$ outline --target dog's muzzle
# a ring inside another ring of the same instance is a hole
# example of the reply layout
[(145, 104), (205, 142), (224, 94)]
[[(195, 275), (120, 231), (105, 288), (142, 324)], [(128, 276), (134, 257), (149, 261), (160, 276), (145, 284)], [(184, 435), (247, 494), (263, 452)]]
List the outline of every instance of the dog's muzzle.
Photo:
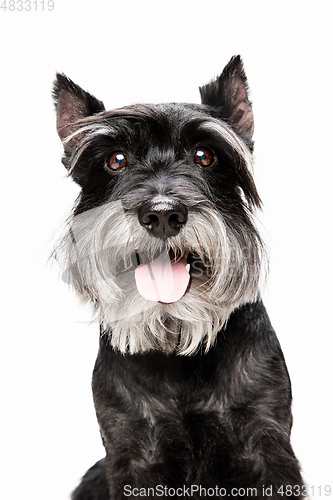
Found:
[[(187, 258), (187, 253), (177, 257), (166, 249), (149, 260), (144, 254), (139, 254), (140, 265), (136, 268), (135, 276), (138, 293), (148, 300), (168, 303), (177, 301), (185, 294), (189, 283), (190, 276), (188, 271)], [(144, 204), (139, 208), (138, 215), (138, 219), (140, 223), (147, 231), (150, 236), (164, 240), (177, 235), (186, 223), (188, 218), (187, 206), (179, 201), (163, 195), (157, 195), (151, 201)]]

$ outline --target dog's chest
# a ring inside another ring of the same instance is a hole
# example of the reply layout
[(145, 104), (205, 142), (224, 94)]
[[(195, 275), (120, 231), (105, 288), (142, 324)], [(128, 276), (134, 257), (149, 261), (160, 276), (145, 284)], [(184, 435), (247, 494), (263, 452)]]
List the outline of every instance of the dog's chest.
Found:
[(115, 352), (108, 347), (102, 347), (97, 360), (93, 380), (93, 386), (96, 409), (102, 416), (108, 414), (109, 421), (130, 420), (144, 420), (151, 425), (158, 425), (159, 421), (169, 418), (174, 422), (183, 423), (190, 415), (199, 414), (207, 416), (212, 413), (216, 415), (224, 413), (225, 407), (225, 399), (223, 379), (223, 370), (217, 360), (217, 354), (201, 355), (190, 357), (164, 355), (156, 353), (144, 355), (124, 356)]

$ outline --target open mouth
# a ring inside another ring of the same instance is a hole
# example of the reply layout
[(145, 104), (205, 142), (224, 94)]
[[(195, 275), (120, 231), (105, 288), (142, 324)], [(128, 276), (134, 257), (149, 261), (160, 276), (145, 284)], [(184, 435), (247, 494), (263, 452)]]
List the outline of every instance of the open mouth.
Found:
[(152, 258), (148, 258), (146, 254), (142, 253), (136, 253), (135, 257), (138, 265), (135, 270), (135, 279), (138, 292), (141, 296), (150, 301), (168, 303), (176, 302), (184, 296), (189, 286), (190, 280), (190, 254), (186, 252), (180, 255), (175, 255), (174, 251), (165, 249), (163, 252), (158, 254)]

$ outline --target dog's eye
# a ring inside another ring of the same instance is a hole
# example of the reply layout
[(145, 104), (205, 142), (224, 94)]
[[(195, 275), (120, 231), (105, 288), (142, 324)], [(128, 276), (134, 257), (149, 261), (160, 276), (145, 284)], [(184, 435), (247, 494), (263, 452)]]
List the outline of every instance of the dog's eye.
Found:
[(118, 151), (113, 153), (112, 153), (107, 162), (107, 166), (113, 170), (117, 170), (121, 169), (125, 167), (127, 163), (126, 157), (122, 152)]
[(194, 160), (194, 162), (198, 165), (203, 167), (207, 167), (211, 165), (214, 162), (215, 158), (214, 154), (208, 149), (206, 148), (200, 148), (195, 151)]

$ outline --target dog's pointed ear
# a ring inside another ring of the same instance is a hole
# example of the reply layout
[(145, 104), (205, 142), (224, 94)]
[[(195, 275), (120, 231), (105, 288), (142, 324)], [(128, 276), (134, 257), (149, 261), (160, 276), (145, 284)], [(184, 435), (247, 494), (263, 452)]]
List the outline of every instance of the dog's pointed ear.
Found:
[(248, 97), (248, 84), (241, 57), (239, 55), (231, 58), (231, 59), (219, 77), (206, 85), (200, 88), (200, 92), (202, 100), (202, 104), (209, 106), (213, 116), (224, 120), (242, 137), (251, 148), (253, 145), (252, 138), (254, 126), (254, 122), (251, 103)]
[[(57, 115), (57, 130), (60, 138), (63, 140), (75, 132), (78, 128), (77, 122), (82, 119), (105, 110), (103, 103), (77, 85), (71, 80), (63, 74), (58, 73), (54, 82), (53, 91), (53, 97), (55, 104)], [(73, 138), (72, 142), (75, 143), (78, 138)]]

